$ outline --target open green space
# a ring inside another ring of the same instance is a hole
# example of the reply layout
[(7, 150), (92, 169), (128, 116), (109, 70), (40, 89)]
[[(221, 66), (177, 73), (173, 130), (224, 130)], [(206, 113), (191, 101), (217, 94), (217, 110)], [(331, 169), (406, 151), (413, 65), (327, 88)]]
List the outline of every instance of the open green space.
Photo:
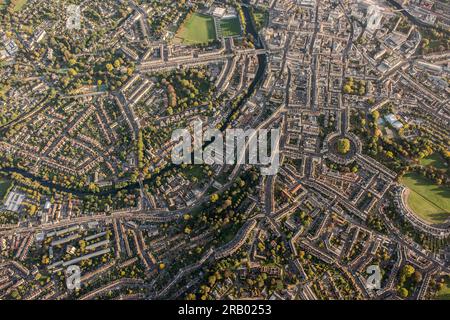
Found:
[(410, 189), (410, 192), (407, 200), (407, 204), (411, 210), (424, 220), (431, 223), (444, 223), (450, 216), (450, 187), (440, 186), (435, 184), (430, 180), (415, 172), (412, 172), (407, 174), (403, 177), (401, 182)]
[(188, 178), (195, 178), (199, 180), (205, 179), (206, 177), (205, 173), (202, 166), (197, 165), (193, 165), (188, 167), (184, 170), (184, 172)]
[(5, 96), (10, 89), (10, 86), (8, 86), (0, 84), (0, 99), (5, 99)]
[(188, 17), (178, 31), (175, 37), (175, 42), (180, 42), (186, 44), (203, 44), (207, 43), (216, 39), (216, 33), (215, 28), (214, 21), (212, 17), (204, 14), (194, 13)]
[(240, 35), (241, 31), (241, 28), (239, 20), (237, 17), (235, 17), (231, 18), (221, 19), (220, 24), (221, 30), (222, 28), (222, 36), (227, 37), (231, 37)]
[(3, 200), (8, 190), (11, 185), (11, 181), (5, 179), (1, 179), (0, 177), (0, 201)]
[(11, 3), (15, 4), (14, 5), (13, 11), (17, 12), (21, 10), (27, 2), (29, 0), (0, 0), (0, 9), (2, 9), (6, 7)]
[(442, 289), (437, 293), (436, 299), (441, 300), (450, 300), (450, 279), (447, 279), (444, 283), (444, 285)]
[(431, 155), (420, 160), (420, 164), (424, 166), (432, 166), (436, 168), (437, 169), (447, 169), (448, 167), (445, 161), (440, 154), (435, 152)]
[(269, 19), (269, 15), (267, 10), (259, 8), (257, 8), (253, 10), (253, 17), (258, 31), (265, 27), (267, 24)]

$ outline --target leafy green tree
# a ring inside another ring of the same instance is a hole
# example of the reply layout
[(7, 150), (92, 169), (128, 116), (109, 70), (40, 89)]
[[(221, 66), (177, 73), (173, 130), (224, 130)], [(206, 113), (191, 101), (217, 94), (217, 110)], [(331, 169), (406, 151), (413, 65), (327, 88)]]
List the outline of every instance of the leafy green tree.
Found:
[(213, 203), (215, 203), (219, 198), (218, 194), (214, 194), (210, 196), (210, 201)]
[(409, 265), (405, 265), (403, 269), (402, 270), (402, 276), (403, 274), (406, 278), (410, 278), (415, 272), (415, 268), (413, 266)]
[(338, 150), (339, 153), (344, 155), (348, 153), (350, 150), (350, 140), (346, 138), (345, 138), (338, 140), (337, 146)]
[(408, 290), (407, 289), (402, 287), (402, 288), (399, 289), (399, 295), (403, 298), (407, 298), (409, 294)]

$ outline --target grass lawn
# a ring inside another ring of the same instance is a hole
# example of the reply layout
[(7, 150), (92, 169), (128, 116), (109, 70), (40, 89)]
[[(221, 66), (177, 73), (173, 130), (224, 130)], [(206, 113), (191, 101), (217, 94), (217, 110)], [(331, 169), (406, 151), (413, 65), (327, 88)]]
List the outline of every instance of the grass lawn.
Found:
[(241, 28), (239, 20), (236, 16), (233, 18), (221, 19), (220, 24), (222, 31), (222, 35), (225, 37), (230, 37), (240, 35), (241, 31)]
[(2, 9), (8, 5), (12, 2), (14, 3), (14, 11), (17, 12), (21, 10), (27, 2), (29, 0), (0, 0), (0, 9)]
[(443, 288), (439, 291), (436, 297), (436, 299), (441, 300), (450, 300), (450, 280), (447, 279), (447, 281), (445, 281)]
[(221, 244), (224, 244), (229, 242), (234, 239), (237, 233), (242, 226), (242, 224), (230, 224), (232, 225), (227, 225), (220, 231), (219, 240)]
[(8, 91), (10, 90), (10, 86), (5, 85), (5, 86), (0, 84), (0, 98), (5, 96)]
[(178, 31), (175, 37), (175, 42), (180, 42), (186, 44), (203, 44), (207, 43), (216, 39), (216, 34), (214, 22), (213, 18), (211, 16), (195, 13), (194, 13), (185, 21)]
[(437, 169), (447, 169), (448, 167), (446, 164), (446, 163), (442, 157), (439, 153), (436, 152), (431, 155), (420, 160), (420, 164), (424, 166), (432, 166), (436, 168)]
[(11, 0), (15, 2), (14, 12), (15, 10), (16, 12), (22, 10), (22, 9), (27, 2), (27, 0)]
[(184, 172), (188, 177), (194, 177), (200, 180), (205, 178), (205, 174), (204, 174), (202, 166), (197, 165), (193, 165), (193, 166), (186, 168)]
[(417, 173), (412, 172), (405, 175), (402, 179), (403, 184), (411, 190), (407, 200), (408, 207), (427, 222), (434, 223), (441, 223), (450, 217), (450, 188), (442, 186), (438, 186), (428, 179)]
[(254, 10), (253, 17), (255, 21), (258, 31), (260, 30), (267, 25), (269, 17), (267, 10), (265, 10), (257, 8), (257, 9)]
[(6, 193), (11, 185), (11, 182), (9, 180), (1, 179), (0, 177), (0, 202), (5, 197)]

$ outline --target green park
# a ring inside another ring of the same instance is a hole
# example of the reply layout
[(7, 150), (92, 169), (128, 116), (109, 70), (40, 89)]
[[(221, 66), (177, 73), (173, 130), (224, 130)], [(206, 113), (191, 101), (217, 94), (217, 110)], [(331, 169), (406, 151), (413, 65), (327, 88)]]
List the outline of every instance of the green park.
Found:
[(194, 45), (197, 44), (205, 44), (215, 40), (216, 38), (216, 33), (215, 29), (214, 20), (211, 16), (198, 13), (194, 13), (187, 17), (185, 21), (178, 31), (175, 37), (175, 42)]
[(226, 18), (221, 20), (220, 23), (220, 27), (222, 30), (222, 36), (227, 37), (231, 37), (240, 35), (241, 31), (241, 28), (239, 20), (236, 16), (232, 18)]
[(429, 179), (415, 172), (405, 174), (401, 181), (410, 191), (407, 200), (407, 205), (413, 212), (426, 221), (433, 224), (445, 222), (450, 216), (450, 187), (438, 186)]

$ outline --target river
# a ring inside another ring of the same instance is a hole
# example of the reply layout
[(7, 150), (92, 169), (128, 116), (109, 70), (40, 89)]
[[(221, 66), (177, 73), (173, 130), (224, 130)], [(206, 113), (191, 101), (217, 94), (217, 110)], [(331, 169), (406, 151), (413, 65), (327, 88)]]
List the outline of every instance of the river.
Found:
[[(111, 195), (112, 196), (116, 195), (119, 191), (125, 190), (129, 191), (140, 188), (139, 182), (133, 183), (121, 188), (115, 188), (103, 189), (96, 193), (89, 191), (65, 187), (61, 185), (53, 183), (22, 169), (9, 167), (7, 168), (1, 168), (0, 172), (9, 174), (14, 173), (19, 173), (25, 177), (38, 182), (45, 187), (62, 192), (74, 194), (79, 197), (82, 197), (90, 195), (105, 196)], [(241, 99), (237, 106), (232, 110), (222, 126), (223, 131), (231, 121), (231, 116), (236, 110), (241, 109), (248, 99), (252, 97), (256, 89), (261, 83), (267, 67), (267, 58), (266, 54), (258, 54), (258, 68), (255, 77), (249, 87), (243, 99)], [(251, 34), (255, 40), (255, 49), (263, 49), (262, 43), (254, 25), (251, 16), (250, 9), (246, 6), (242, 6), (242, 7), (246, 21), (246, 33)], [(161, 170), (159, 174), (166, 172), (175, 166), (171, 164)], [(155, 177), (152, 177), (143, 181), (144, 184), (150, 184), (154, 181)], [(247, 5), (250, 1), (244, 1)]]

